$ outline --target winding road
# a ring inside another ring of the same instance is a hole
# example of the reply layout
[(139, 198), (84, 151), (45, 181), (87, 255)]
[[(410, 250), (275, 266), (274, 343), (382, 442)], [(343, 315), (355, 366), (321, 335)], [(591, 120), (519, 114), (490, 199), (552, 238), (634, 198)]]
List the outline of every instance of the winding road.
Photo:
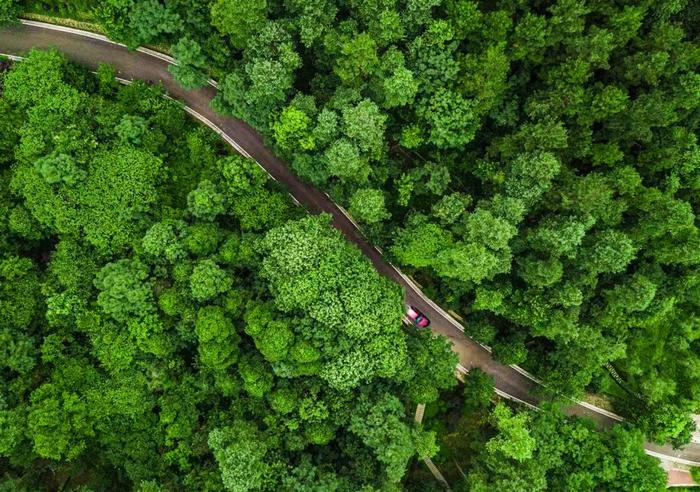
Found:
[[(216, 93), (216, 84), (213, 80), (204, 88), (187, 92), (175, 82), (168, 71), (168, 66), (175, 62), (167, 55), (143, 48), (133, 51), (98, 34), (32, 21), (22, 21), (22, 25), (0, 28), (0, 54), (20, 56), (32, 48), (55, 48), (66, 54), (71, 60), (92, 68), (103, 62), (108, 63), (116, 69), (118, 77), (126, 81), (137, 79), (162, 84), (172, 98), (182, 101), (191, 115), (211, 127), (239, 152), (255, 160), (276, 180), (285, 184), (294, 200), (305, 205), (313, 213), (327, 213), (332, 216), (333, 224), (350, 241), (357, 245), (379, 272), (403, 286), (407, 303), (415, 306), (430, 317), (432, 330), (450, 339), (459, 357), (458, 373), (463, 373), (474, 367), (480, 367), (494, 378), (498, 395), (535, 407), (541, 399), (537, 394), (538, 379), (516, 366), (508, 366), (497, 362), (492, 358), (490, 350), (466, 336), (460, 323), (424, 295), (414, 282), (382, 258), (381, 252), (367, 242), (347, 213), (324, 193), (297, 178), (265, 145), (261, 136), (247, 124), (239, 120), (220, 116), (210, 108), (210, 103)], [(644, 446), (648, 454), (676, 464), (700, 466), (700, 444), (692, 443), (680, 450), (648, 443)], [(573, 401), (566, 409), (566, 413), (589, 417), (605, 428), (623, 419), (612, 413), (584, 402)]]

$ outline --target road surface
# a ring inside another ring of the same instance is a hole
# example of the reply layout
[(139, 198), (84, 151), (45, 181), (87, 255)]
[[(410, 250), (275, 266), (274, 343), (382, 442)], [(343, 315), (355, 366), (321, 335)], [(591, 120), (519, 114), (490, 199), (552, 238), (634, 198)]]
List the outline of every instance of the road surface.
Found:
[[(55, 48), (66, 54), (71, 60), (94, 69), (100, 63), (108, 63), (116, 69), (118, 77), (125, 80), (140, 80), (162, 84), (170, 96), (184, 103), (188, 112), (213, 128), (229, 143), (240, 152), (254, 159), (276, 180), (285, 184), (293, 198), (304, 205), (313, 213), (329, 213), (332, 217), (332, 223), (350, 241), (355, 243), (380, 273), (403, 286), (407, 303), (415, 306), (430, 318), (432, 330), (449, 338), (460, 359), (458, 371), (463, 372), (475, 366), (492, 375), (498, 395), (535, 407), (541, 399), (537, 395), (538, 381), (520, 368), (500, 364), (493, 359), (489, 350), (465, 335), (463, 327), (452, 317), (424, 295), (416, 284), (391, 265), (384, 261), (380, 252), (365, 240), (350, 217), (323, 192), (300, 180), (265, 145), (261, 136), (247, 124), (239, 120), (220, 116), (209, 107), (216, 92), (214, 81), (202, 89), (187, 92), (174, 81), (167, 68), (173, 61), (168, 56), (147, 49), (132, 51), (97, 34), (37, 22), (23, 21), (23, 25), (0, 28), (0, 54), (20, 56), (32, 48)], [(691, 443), (682, 450), (674, 450), (669, 446), (645, 445), (647, 453), (675, 463), (700, 466), (700, 444)], [(572, 402), (566, 413), (589, 417), (605, 428), (622, 419), (604, 410), (583, 402)]]

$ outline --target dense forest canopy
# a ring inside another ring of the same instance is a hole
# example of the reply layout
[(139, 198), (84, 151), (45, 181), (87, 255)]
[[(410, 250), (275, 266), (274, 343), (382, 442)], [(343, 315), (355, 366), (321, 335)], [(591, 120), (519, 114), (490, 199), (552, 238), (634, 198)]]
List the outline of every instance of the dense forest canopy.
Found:
[(686, 0), (638, 1), (580, 0), (533, 1), (409, 0), (216, 0), (211, 2), (139, 0), (110, 0), (98, 2), (26, 2), (23, 6), (94, 19), (112, 37), (133, 46), (147, 42), (170, 47), (180, 64), (171, 70), (185, 87), (198, 87), (212, 74), (220, 82), (215, 108), (254, 124), (300, 176), (325, 189), (362, 223), (365, 234), (388, 252), (392, 259), (418, 278), (432, 297), (463, 316), (470, 335), (491, 346), (502, 362), (523, 364), (543, 378), (553, 391), (579, 396), (585, 389), (609, 391), (611, 370), (622, 377), (627, 391), (618, 391), (617, 410), (636, 421), (653, 440), (685, 442), (692, 427), (687, 417), (700, 401), (698, 322), (700, 239), (697, 223), (700, 153), (697, 142), (700, 117), (700, 3)]
[(321, 482), (330, 490), (370, 490), (393, 486), (402, 479), (411, 456), (435, 454), (435, 435), (413, 425), (409, 415), (417, 403), (435, 401), (440, 390), (453, 386), (456, 358), (445, 339), (404, 327), (402, 289), (377, 274), (360, 252), (330, 227), (327, 216), (308, 217), (253, 161), (229, 154), (214, 134), (191, 123), (180, 105), (162, 97), (162, 90), (139, 83), (119, 87), (113, 69), (102, 65), (95, 75), (66, 62), (57, 51), (35, 51), (2, 76), (0, 158), (0, 490), (123, 490), (131, 488), (142, 490), (307, 490)]
[[(363, 232), (443, 306), (459, 312), (470, 335), (490, 346), (499, 361), (524, 365), (542, 378), (551, 392), (577, 396), (587, 390), (614, 394), (616, 409), (654, 441), (687, 442), (700, 401), (700, 233), (696, 216), (700, 202), (700, 3), (689, 0), (215, 0), (204, 2), (188, 0), (0, 0), (0, 23), (28, 10), (95, 21), (110, 37), (133, 47), (146, 43), (169, 49), (180, 63), (170, 69), (184, 88), (202, 87), (211, 75), (220, 81), (214, 108), (255, 125), (298, 175), (326, 191), (361, 223)], [(34, 54), (35, 60), (4, 77), (0, 124), (2, 288), (5, 387), (0, 401), (4, 430), (0, 451), (18, 471), (29, 463), (68, 459), (75, 475), (83, 458), (99, 448), (99, 468), (122, 479), (201, 488), (244, 483), (252, 487), (279, 483), (296, 490), (308, 483), (339, 483), (338, 489), (398, 482), (410, 456), (435, 451), (431, 435), (407, 426), (407, 404), (434, 400), (451, 382), (451, 359), (442, 340), (400, 330), (401, 295), (319, 219), (306, 217), (249, 162), (224, 154), (212, 138), (186, 121), (181, 110), (144, 85), (117, 88), (107, 67), (90, 77), (53, 54)], [(498, 473), (484, 455), (471, 472), (475, 482)], [(638, 437), (599, 437), (606, 454)], [(499, 430), (497, 414), (487, 430), (469, 434), (479, 441)], [(603, 476), (580, 482), (614, 488)], [(563, 458), (574, 470), (585, 461)], [(549, 478), (568, 474), (553, 466)]]
[[(640, 445), (643, 439), (641, 431), (620, 426), (604, 431), (596, 430), (590, 421), (567, 418), (554, 406), (544, 405), (537, 412), (524, 409), (515, 413), (502, 403), (493, 404), (493, 381), (482, 371), (475, 369), (466, 376), (463, 387), (446, 393), (444, 398), (428, 406), (423, 421), (427, 428), (436, 432), (441, 451), (432, 458), (454, 490), (468, 492), (510, 491), (515, 492), (533, 492), (553, 490), (582, 491), (642, 491), (665, 490), (667, 477), (654, 458), (645, 454)], [(414, 466), (406, 483), (409, 491), (431, 491), (429, 472), (424, 467)]]

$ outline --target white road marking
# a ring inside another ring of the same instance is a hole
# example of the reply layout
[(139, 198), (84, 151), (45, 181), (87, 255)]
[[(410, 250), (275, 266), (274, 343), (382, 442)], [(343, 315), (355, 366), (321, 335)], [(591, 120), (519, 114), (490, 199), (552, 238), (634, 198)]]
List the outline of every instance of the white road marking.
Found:
[(587, 402), (578, 400), (572, 399), (575, 403), (586, 408), (595, 412), (595, 413), (599, 413), (619, 422), (623, 422), (624, 418), (614, 413), (596, 406)]
[[(521, 374), (535, 382), (541, 385), (544, 385), (543, 381), (530, 373), (524, 369), (517, 365), (513, 364), (514, 365), (508, 365), (517, 372)], [(481, 345), (490, 352), (491, 352), (491, 348), (486, 346), (482, 344), (479, 345)]]
[(335, 203), (334, 203), (336, 206), (347, 219), (354, 225), (357, 230), (361, 232), (361, 228), (360, 227), (355, 221), (351, 215), (345, 210), (346, 209), (339, 204)]
[(520, 399), (509, 394), (499, 389), (494, 387), (494, 390), (496, 394), (504, 398), (514, 401), (523, 405), (533, 410), (539, 410), (538, 407)]
[(51, 30), (63, 32), (94, 39), (108, 43), (121, 46), (126, 48), (126, 45), (111, 40), (101, 34), (74, 28), (38, 21), (24, 19), (20, 19), (20, 23), (26, 25)]
[(671, 461), (675, 463), (680, 464), (692, 466), (700, 466), (700, 462), (689, 460), (675, 456), (672, 456), (650, 450), (645, 448), (645, 453), (658, 459), (664, 461)]

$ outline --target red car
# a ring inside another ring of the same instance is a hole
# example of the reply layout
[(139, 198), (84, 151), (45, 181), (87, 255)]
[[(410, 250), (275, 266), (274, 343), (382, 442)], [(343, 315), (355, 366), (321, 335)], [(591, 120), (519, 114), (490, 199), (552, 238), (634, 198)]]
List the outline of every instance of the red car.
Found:
[(416, 308), (412, 306), (407, 306), (407, 316), (417, 327), (424, 328), (428, 327), (430, 324), (430, 320), (421, 312)]

